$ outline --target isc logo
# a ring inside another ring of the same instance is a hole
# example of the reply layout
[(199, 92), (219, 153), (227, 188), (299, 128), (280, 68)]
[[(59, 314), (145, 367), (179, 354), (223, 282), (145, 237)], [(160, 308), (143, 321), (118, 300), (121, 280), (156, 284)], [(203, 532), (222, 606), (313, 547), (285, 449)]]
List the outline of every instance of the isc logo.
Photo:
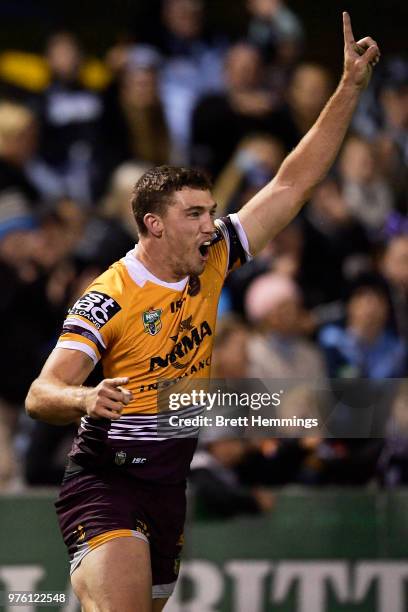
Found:
[(115, 300), (106, 294), (99, 292), (89, 292), (78, 300), (69, 311), (69, 314), (79, 315), (87, 319), (94, 324), (97, 329), (99, 329), (109, 321), (121, 308)]
[(147, 459), (144, 457), (134, 457), (132, 460), (132, 464), (143, 464), (145, 463)]

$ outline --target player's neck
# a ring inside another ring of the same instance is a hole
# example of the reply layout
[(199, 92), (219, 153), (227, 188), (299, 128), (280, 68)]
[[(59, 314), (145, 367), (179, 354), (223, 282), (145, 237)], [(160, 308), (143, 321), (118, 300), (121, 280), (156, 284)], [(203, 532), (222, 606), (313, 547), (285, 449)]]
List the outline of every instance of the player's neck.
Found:
[(175, 273), (169, 264), (169, 258), (160, 254), (141, 241), (139, 241), (133, 252), (136, 259), (154, 276), (160, 280), (169, 283), (179, 282), (179, 281), (184, 280), (185, 276)]

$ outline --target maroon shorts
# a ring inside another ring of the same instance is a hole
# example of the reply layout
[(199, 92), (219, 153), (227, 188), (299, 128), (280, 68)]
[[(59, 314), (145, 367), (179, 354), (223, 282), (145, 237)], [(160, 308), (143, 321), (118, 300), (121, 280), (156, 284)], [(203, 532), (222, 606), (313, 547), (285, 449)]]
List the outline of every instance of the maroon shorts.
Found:
[(183, 531), (186, 507), (185, 492), (185, 484), (174, 485), (152, 484), (139, 481), (118, 469), (109, 469), (105, 471), (90, 472), (86, 470), (64, 482), (56, 505), (58, 518), (64, 541), (68, 549), (71, 565), (71, 573), (77, 568), (86, 554), (113, 538), (134, 536), (149, 542), (152, 568), (153, 598), (169, 597), (173, 590), (177, 579), (183, 542)]

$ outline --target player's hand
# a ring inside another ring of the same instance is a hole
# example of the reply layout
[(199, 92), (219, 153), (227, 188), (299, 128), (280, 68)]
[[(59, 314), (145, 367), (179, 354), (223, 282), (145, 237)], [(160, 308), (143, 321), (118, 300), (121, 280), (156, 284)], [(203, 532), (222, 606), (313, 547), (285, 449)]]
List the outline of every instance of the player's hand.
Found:
[(114, 420), (119, 419), (123, 409), (133, 398), (132, 393), (121, 386), (128, 384), (129, 378), (119, 378), (105, 379), (94, 388), (88, 390), (85, 401), (85, 406), (86, 414), (92, 418), (98, 419), (103, 418)]
[(379, 48), (375, 40), (370, 37), (365, 37), (356, 42), (352, 30), (350, 17), (348, 13), (344, 11), (343, 16), (344, 46), (344, 79), (353, 84), (359, 89), (366, 88), (370, 80), (373, 68), (378, 62), (380, 58), (380, 53)]

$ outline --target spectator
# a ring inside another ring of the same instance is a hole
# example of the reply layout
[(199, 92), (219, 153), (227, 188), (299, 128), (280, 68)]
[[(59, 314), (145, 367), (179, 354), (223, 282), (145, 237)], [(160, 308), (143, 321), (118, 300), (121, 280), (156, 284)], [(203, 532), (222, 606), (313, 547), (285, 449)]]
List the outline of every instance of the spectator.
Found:
[(332, 77), (329, 71), (321, 65), (310, 63), (303, 63), (298, 66), (294, 73), (289, 87), (288, 98), (289, 108), (294, 122), (301, 136), (306, 133), (317, 119), (324, 105), (330, 96), (333, 89), (333, 84)]
[(227, 280), (226, 284), (231, 300), (232, 310), (245, 318), (245, 311), (244, 302), (246, 291), (255, 278), (267, 272), (276, 272), (282, 275), (292, 278), (297, 278), (299, 273), (303, 247), (303, 241), (302, 228), (298, 222), (293, 222), (283, 230), (253, 259), (244, 266), (230, 274)]
[[(307, 307), (315, 307), (319, 305), (332, 303), (344, 299), (346, 292), (347, 284), (360, 274), (369, 270), (372, 265), (370, 257), (370, 247), (367, 235), (362, 225), (351, 216), (340, 185), (336, 179), (328, 178), (315, 189), (310, 204), (306, 209), (302, 221), (304, 244), (299, 278), (301, 286), (305, 288), (305, 300)], [(318, 276), (315, 270), (319, 270)]]
[(408, 163), (408, 61), (400, 57), (391, 58), (385, 63), (383, 71), (371, 87), (364, 97), (354, 120), (354, 127), (359, 133), (371, 140), (386, 135), (396, 144), (405, 164)]
[(235, 470), (242, 461), (245, 455), (247, 443), (224, 432), (219, 434), (213, 430), (207, 433), (207, 438), (202, 444), (201, 450), (197, 451), (191, 465), (190, 480), (194, 488), (199, 514), (207, 518), (226, 518), (244, 514), (256, 514), (270, 511), (274, 508), (275, 499), (272, 493), (260, 487), (248, 488), (241, 485)]
[(249, 287), (245, 298), (247, 316), (251, 322), (257, 326), (258, 333), (253, 336), (248, 345), (250, 366), (249, 370), (251, 377), (290, 379), (305, 379), (309, 381), (324, 378), (326, 373), (322, 357), (317, 349), (300, 335), (301, 323), (301, 299), (300, 292), (295, 282), (288, 277), (272, 273), (259, 276)]
[(184, 163), (188, 160), (190, 141), (191, 115), (197, 99), (208, 91), (220, 89), (223, 85), (222, 72), (222, 59), (225, 47), (225, 41), (208, 35), (205, 31), (205, 22), (204, 3), (200, 0), (164, 0), (162, 7), (162, 26), (157, 44), (166, 59), (161, 74), (161, 93), (173, 144), (172, 163)]
[(133, 248), (137, 237), (136, 226), (130, 203), (130, 199), (134, 186), (137, 181), (146, 170), (145, 166), (128, 162), (119, 166), (113, 174), (110, 181), (109, 190), (103, 202), (101, 213), (90, 217), (84, 231), (82, 238), (76, 246), (75, 255), (81, 270), (91, 269), (93, 278), (114, 262), (124, 256), (126, 252)]
[(192, 163), (206, 169), (216, 178), (231, 157), (238, 144), (244, 137), (254, 133), (273, 133), (274, 126), (271, 122), (273, 103), (273, 97), (265, 86), (264, 67), (259, 51), (247, 43), (239, 43), (230, 48), (226, 56), (225, 65), (226, 92), (210, 93), (201, 97), (194, 110), (192, 125)]
[[(9, 219), (8, 223), (12, 223), (11, 219), (23, 217), (39, 209), (39, 192), (27, 176), (25, 170), (26, 165), (35, 153), (37, 142), (37, 127), (34, 115), (28, 109), (23, 106), (7, 102), (1, 102), (0, 108), (0, 213), (6, 214)], [(13, 215), (8, 215), (7, 211), (14, 209)]]
[(161, 165), (169, 162), (170, 156), (170, 138), (163, 108), (159, 96), (157, 66), (151, 63), (146, 65), (139, 59), (137, 51), (130, 55), (128, 67), (123, 76), (120, 93), (120, 101), (123, 113), (124, 113), (131, 138), (131, 150), (134, 158), (154, 165)]
[(396, 200), (396, 204), (400, 211), (406, 214), (408, 181), (408, 114), (407, 110), (408, 74), (408, 61), (399, 56), (388, 59), (383, 65), (383, 70), (379, 72), (369, 88), (363, 96), (354, 118), (353, 125), (355, 131), (362, 136), (372, 142), (376, 150), (378, 167), (381, 174), (386, 177)]
[(350, 136), (345, 144), (340, 159), (340, 173), (342, 184), (342, 192), (350, 212), (371, 234), (374, 239), (379, 237), (379, 233), (393, 207), (393, 200), (391, 190), (383, 177), (379, 174), (373, 145), (361, 137)]
[(247, 347), (249, 339), (249, 331), (243, 323), (237, 317), (225, 315), (217, 325), (217, 331), (212, 360), (212, 377), (216, 379), (231, 378), (238, 378), (245, 379), (248, 375), (248, 352)]
[(260, 48), (266, 61), (274, 60), (283, 64), (291, 64), (298, 57), (304, 34), (302, 25), (299, 19), (287, 5), (284, 0), (247, 0), (247, 7), (250, 14), (250, 19), (248, 27), (248, 40)]
[(393, 325), (397, 333), (405, 342), (408, 346), (408, 234), (401, 234), (392, 238), (387, 245), (381, 264), (381, 270), (388, 284), (392, 304), (391, 315)]
[(273, 134), (283, 142), (287, 150), (291, 150), (313, 125), (331, 94), (333, 87), (332, 77), (329, 71), (321, 65), (313, 63), (301, 63), (296, 67), (288, 84), (286, 99), (280, 107), (276, 109), (271, 119), (273, 127)]
[(238, 472), (241, 480), (246, 486), (283, 486), (291, 483), (308, 484), (315, 482), (314, 471), (319, 467), (316, 458), (316, 451), (323, 439), (319, 437), (300, 437), (298, 438), (266, 438), (258, 440), (252, 440), (245, 458), (238, 468)]
[(38, 191), (27, 176), (24, 168), (34, 153), (36, 145), (36, 128), (35, 119), (31, 112), (23, 106), (12, 103), (4, 102), (0, 104), (0, 263), (3, 277), (10, 280), (2, 284), (4, 291), (12, 293), (16, 278), (26, 278), (31, 277), (33, 270), (31, 260), (32, 250), (36, 241), (36, 231), (41, 204)]
[(0, 308), (1, 318), (8, 323), (3, 329), (2, 340), (6, 347), (19, 347), (19, 350), (10, 350), (1, 354), (0, 363), (2, 374), (0, 382), (0, 402), (6, 415), (0, 422), (9, 423), (8, 436), (10, 440), (21, 410), (26, 393), (34, 375), (38, 373), (55, 340), (55, 335), (63, 319), (70, 289), (75, 273), (70, 257), (76, 243), (80, 237), (83, 223), (81, 215), (77, 216), (72, 208), (74, 204), (62, 201), (54, 210), (34, 222), (32, 216), (13, 218), (12, 223), (3, 217), (3, 221), (0, 225), (0, 280), (3, 292)]
[[(248, 345), (249, 365), (249, 375), (253, 378), (261, 378), (267, 386), (269, 380), (275, 381), (280, 380), (285, 392), (277, 411), (278, 416), (285, 419), (294, 415), (300, 418), (317, 418), (319, 409), (323, 407), (323, 397), (316, 387), (317, 382), (325, 379), (326, 373), (323, 359), (317, 348), (302, 336), (303, 318), (300, 292), (295, 282), (288, 277), (274, 273), (269, 273), (259, 277), (250, 285), (245, 298), (246, 311), (249, 319), (255, 326), (255, 331)], [(301, 435), (300, 429), (286, 429), (286, 434), (292, 437)]]
[(204, 3), (200, 0), (164, 0), (162, 6), (160, 36), (158, 40), (158, 45), (161, 51), (168, 57), (186, 57), (193, 58), (196, 52), (202, 53), (206, 45), (205, 22)]
[(148, 165), (139, 164), (128, 162), (116, 168), (111, 177), (108, 191), (103, 200), (102, 210), (105, 217), (112, 220), (116, 219), (121, 225), (123, 229), (131, 235), (134, 241), (137, 241), (138, 235), (130, 200), (135, 184), (148, 168)]
[[(45, 356), (48, 352), (59, 324), (57, 310), (48, 298), (46, 288), (46, 278), (40, 274), (36, 259), (42, 243), (41, 230), (34, 227), (32, 217), (22, 217), (19, 210), (19, 217), (8, 220), (3, 217), (0, 227), (0, 281), (3, 289), (0, 310), (1, 319), (7, 323), (3, 327), (2, 335), (3, 349), (0, 359), (0, 365), (2, 373), (0, 384), (0, 487), (7, 486), (12, 478), (16, 475), (18, 463), (14, 450), (13, 440), (21, 413), (25, 395), (32, 380), (32, 376), (39, 372)], [(53, 248), (47, 243), (47, 253)], [(34, 316), (36, 323), (32, 325)]]
[(321, 441), (316, 448), (313, 455), (313, 460), (305, 468), (302, 474), (303, 484), (333, 486), (364, 486), (374, 480), (377, 463), (383, 447), (383, 440), (376, 438), (351, 438), (339, 439), (329, 438)]
[(40, 96), (36, 104), (40, 120), (40, 155), (47, 165), (39, 164), (33, 169), (33, 173), (44, 189), (52, 197), (68, 196), (90, 206), (103, 187), (103, 177), (99, 159), (102, 155), (100, 125), (103, 109), (100, 97), (97, 93), (83, 86), (80, 80), (80, 70), (83, 63), (83, 57), (78, 42), (72, 34), (65, 32), (60, 32), (51, 36), (47, 44), (46, 56), (51, 72), (51, 80), (49, 86)]
[(213, 193), (218, 205), (218, 214), (237, 211), (261, 188), (265, 186), (273, 177), (279, 168), (284, 158), (284, 149), (279, 140), (265, 134), (259, 134), (246, 137), (240, 142), (236, 151), (231, 160), (223, 170), (214, 186)]
[[(279, 99), (267, 84), (265, 77), (265, 66), (259, 53), (255, 47), (247, 43), (240, 43), (230, 48), (225, 63), (226, 92), (206, 95), (198, 103), (193, 114), (192, 135), (192, 161), (197, 165), (204, 167), (217, 177), (232, 155), (238, 144), (244, 137), (257, 133), (268, 134), (278, 139), (287, 151), (295, 146), (316, 120), (332, 90), (331, 74), (319, 64), (302, 64), (297, 67), (288, 86), (287, 98), (284, 104), (278, 105)], [(219, 124), (223, 126), (222, 132), (218, 128)]]
[(381, 92), (381, 100), (383, 112), (383, 129), (390, 135), (392, 139), (398, 146), (403, 156), (405, 163), (408, 163), (408, 112), (407, 108), (408, 104), (408, 62), (401, 59), (394, 59), (388, 63), (387, 70)]
[(373, 143), (373, 148), (375, 152), (377, 172), (385, 180), (390, 191), (394, 202), (394, 208), (401, 214), (406, 215), (407, 209), (408, 179), (408, 164), (404, 163), (397, 145), (388, 134), (380, 134)]
[(160, 100), (158, 75), (161, 59), (157, 51), (153, 48), (146, 45), (138, 45), (128, 48), (126, 61), (115, 82), (110, 86), (105, 99), (104, 132), (106, 146), (109, 151), (111, 168), (125, 160), (133, 159), (154, 165), (161, 165), (169, 162), (171, 151), (170, 137), (163, 106)]
[(387, 328), (387, 322), (389, 314), (389, 308), (386, 290), (381, 284), (362, 284), (353, 291), (347, 303), (347, 316), (343, 325), (331, 324), (323, 327), (319, 335), (319, 342), (325, 354), (330, 377), (362, 378), (379, 379), (404, 376), (407, 346), (391, 332)]

